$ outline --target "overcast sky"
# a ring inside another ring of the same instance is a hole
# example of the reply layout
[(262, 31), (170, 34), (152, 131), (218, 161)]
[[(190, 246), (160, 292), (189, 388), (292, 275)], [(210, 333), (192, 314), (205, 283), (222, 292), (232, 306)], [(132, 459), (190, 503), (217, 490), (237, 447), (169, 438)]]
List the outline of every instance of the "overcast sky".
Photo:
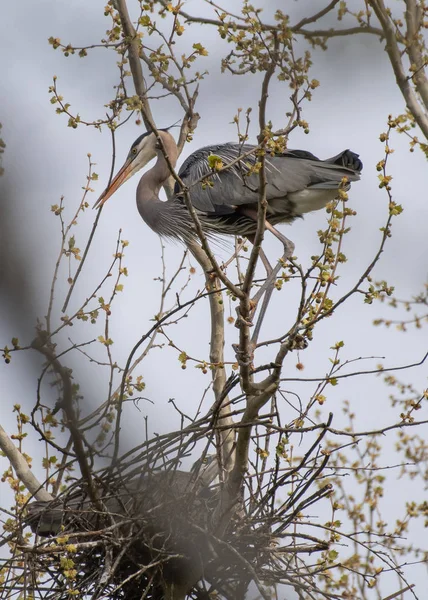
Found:
[[(110, 133), (79, 125), (76, 130), (67, 127), (67, 117), (56, 115), (47, 90), (56, 74), (59, 92), (84, 121), (102, 117), (117, 80), (116, 54), (103, 49), (92, 50), (84, 60), (75, 55), (67, 58), (47, 45), (50, 35), (78, 46), (96, 43), (104, 34), (110, 21), (102, 15), (104, 2), (77, 0), (65, 3), (46, 0), (35, 3), (27, 0), (3, 6), (0, 61), (2, 76), (0, 95), (2, 136), (7, 146), (4, 161), (5, 173), (1, 180), (3, 305), (0, 317), (0, 347), (18, 335), (22, 344), (31, 342), (36, 318), (45, 316), (51, 279), (59, 247), (58, 221), (49, 210), (63, 194), (69, 214), (80, 203), (90, 152), (99, 176), (89, 203), (93, 204), (107, 182), (111, 164)], [(350, 191), (350, 205), (358, 212), (344, 246), (350, 261), (342, 267), (335, 298), (353, 285), (373, 257), (387, 213), (387, 196), (378, 186), (376, 163), (384, 156), (379, 134), (386, 130), (387, 116), (402, 113), (405, 107), (381, 43), (370, 35), (331, 40), (328, 52), (314, 51), (311, 75), (322, 83), (302, 115), (310, 124), (311, 133), (293, 132), (288, 146), (308, 150), (325, 159), (348, 147), (359, 154), (364, 164), (363, 178)], [(160, 240), (140, 219), (135, 204), (136, 179), (127, 183), (106, 206), (71, 312), (110, 263), (119, 227), (128, 241), (125, 264), (130, 272), (123, 294), (117, 299), (112, 325), (115, 359), (122, 363), (159, 308)], [(390, 158), (394, 200), (404, 206), (404, 214), (393, 222), (393, 235), (375, 271), (375, 277), (395, 286), (400, 298), (409, 298), (421, 291), (426, 275), (428, 205), (426, 199), (428, 176), (425, 159), (417, 152), (410, 154), (405, 138), (394, 135), (390, 145), (396, 150)], [(406, 334), (372, 327), (373, 318), (397, 315), (380, 304), (368, 307), (359, 295), (318, 327), (312, 344), (300, 355), (305, 377), (323, 376), (329, 368), (330, 347), (338, 340), (345, 340), (343, 358), (376, 357), (363, 363), (366, 368), (407, 364), (420, 360), (426, 350), (426, 331), (412, 329)], [(199, 146), (235, 139), (236, 134), (232, 121), (238, 107), (257, 109), (259, 78), (221, 75), (220, 61), (228, 46), (222, 47), (214, 31), (194, 29), (193, 41), (201, 41), (210, 53), (199, 65), (210, 72), (200, 87), (197, 110), (202, 117), (192, 143), (186, 146), (182, 159)], [(127, 443), (131, 446), (141, 438), (144, 416), (149, 414), (153, 431), (166, 431), (178, 423), (167, 401), (173, 397), (186, 412), (194, 410), (210, 381), (191, 366), (182, 372), (175, 349), (153, 350), (140, 369), (147, 386), (144, 394), (156, 404), (141, 403), (127, 408)], [(396, 414), (389, 409), (388, 393), (379, 376), (345, 382), (329, 394), (326, 411), (334, 410), (336, 427), (343, 424), (339, 403), (346, 398), (356, 409), (358, 427), (369, 429), (393, 422)], [(28, 407), (34, 405), (36, 380), (42, 363), (29, 354), (14, 356), (11, 365), (0, 365), (2, 385), (2, 422), (6, 429), (15, 427), (9, 408), (16, 401)], [(200, 302), (191, 312), (189, 318), (170, 331), (175, 343), (190, 355), (208, 359), (209, 316), (207, 303)], [(295, 242), (297, 259), (306, 267), (319, 248), (317, 230), (325, 226), (326, 216), (322, 210), (281, 230)], [(296, 309), (297, 291), (284, 289), (274, 300), (263, 334), (266, 339), (285, 329)], [(79, 369), (80, 383), (88, 405), (95, 405), (106, 396), (107, 383), (102, 371), (73, 356), (69, 365)], [(289, 108), (289, 91), (285, 83), (272, 85), (267, 114), (277, 128), (284, 126), (284, 114)], [(117, 165), (122, 163), (132, 142), (143, 131), (132, 118), (117, 134)], [(170, 100), (152, 103), (158, 127), (169, 126), (181, 117), (180, 107)], [(77, 245), (82, 248), (96, 214), (87, 211), (76, 232)], [(181, 258), (181, 247), (165, 243), (167, 271), (173, 273)], [(403, 373), (402, 380), (426, 388), (426, 369), (422, 368)], [(267, 234), (264, 249), (273, 262), (280, 254), (279, 242)], [(77, 342), (99, 335), (77, 327), (65, 333)], [(286, 3), (294, 22), (303, 15), (309, 3)], [(409, 499), (410, 488), (392, 483), (396, 503)], [(185, 292), (186, 299), (203, 286), (203, 277), (198, 268), (191, 287)], [(67, 287), (65, 270), (59, 280), (57, 319)], [(297, 377), (296, 356), (288, 357), (284, 376)], [(230, 326), (227, 353), (230, 360), (234, 359), (230, 343), (236, 340), (237, 330)], [(185, 3), (188, 12), (206, 10), (198, 0)], [(265, 8), (269, 15), (284, 3), (270, 1)], [(313, 391), (295, 383), (292, 390), (304, 395)], [(284, 406), (284, 422), (297, 416)], [(394, 515), (394, 503), (386, 503), (385, 510)], [(396, 460), (391, 453), (385, 456), (385, 465)], [(259, 360), (272, 360), (268, 351)], [(323, 27), (333, 26), (332, 21), (324, 20)], [(391, 449), (395, 437), (386, 442)], [(190, 44), (184, 35), (182, 45)], [(253, 141), (258, 132), (254, 124)]]

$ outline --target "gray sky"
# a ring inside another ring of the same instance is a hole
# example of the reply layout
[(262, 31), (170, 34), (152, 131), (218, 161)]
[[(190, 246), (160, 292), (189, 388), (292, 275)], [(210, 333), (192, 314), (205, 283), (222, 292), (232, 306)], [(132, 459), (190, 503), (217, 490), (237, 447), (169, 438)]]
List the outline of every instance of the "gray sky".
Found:
[[(116, 55), (103, 49), (93, 50), (85, 60), (53, 51), (46, 41), (51, 35), (76, 45), (88, 45), (102, 37), (110, 22), (103, 15), (103, 3), (78, 0), (68, 4), (47, 0), (36, 3), (27, 1), (7, 4), (3, 9), (0, 62), (3, 76), (0, 96), (2, 136), (7, 145), (2, 182), (2, 219), (7, 231), (2, 270), (9, 291), (22, 292), (20, 300), (6, 303), (0, 318), (2, 347), (16, 334), (24, 344), (30, 342), (36, 318), (45, 316), (52, 273), (59, 247), (58, 221), (49, 210), (64, 195), (68, 212), (79, 203), (87, 171), (87, 152), (91, 153), (99, 179), (90, 200), (91, 205), (104, 188), (110, 171), (111, 149), (109, 133), (82, 126), (67, 129), (67, 117), (56, 115), (47, 90), (56, 74), (59, 93), (85, 121), (102, 116), (116, 81)], [(350, 192), (350, 206), (358, 210), (344, 248), (349, 260), (341, 269), (341, 278), (334, 294), (336, 298), (355, 282), (380, 243), (380, 229), (387, 217), (387, 196), (379, 187), (375, 165), (384, 156), (379, 134), (386, 129), (387, 115), (403, 113), (404, 105), (381, 43), (372, 36), (331, 40), (328, 52), (314, 51), (312, 76), (321, 82), (303, 116), (311, 125), (310, 136), (299, 130), (293, 133), (288, 146), (307, 149), (324, 159), (348, 147), (359, 153), (364, 163), (363, 178)], [(115, 358), (123, 363), (133, 345), (148, 328), (159, 304), (160, 246), (157, 236), (142, 223), (135, 206), (136, 179), (129, 181), (107, 205), (84, 273), (77, 287), (75, 304), (88, 293), (110, 263), (119, 226), (130, 243), (124, 261), (130, 272), (123, 294), (117, 299), (111, 333)], [(396, 150), (390, 158), (394, 200), (404, 206), (404, 214), (393, 222), (393, 236), (375, 271), (375, 277), (396, 286), (400, 298), (408, 298), (420, 291), (426, 276), (428, 206), (426, 200), (428, 177), (425, 159), (417, 152), (411, 155), (405, 138), (394, 135), (390, 145)], [(329, 368), (330, 346), (340, 339), (346, 341), (342, 359), (375, 356), (359, 366), (373, 369), (380, 362), (387, 366), (418, 362), (426, 350), (426, 331), (412, 329), (406, 334), (372, 327), (372, 320), (380, 316), (399, 316), (379, 303), (369, 307), (357, 296), (317, 328), (313, 343), (299, 356), (305, 367), (303, 377), (323, 376)], [(201, 84), (197, 109), (202, 117), (192, 144), (186, 146), (184, 156), (203, 145), (234, 139), (236, 133), (232, 121), (238, 107), (258, 107), (259, 80), (255, 77), (236, 78), (220, 72), (220, 60), (227, 47), (221, 48), (214, 32), (194, 30), (210, 53), (200, 65), (211, 73)], [(149, 414), (153, 431), (165, 431), (177, 424), (167, 400), (172, 397), (188, 412), (195, 408), (210, 381), (191, 366), (183, 372), (174, 349), (153, 350), (140, 369), (147, 386), (144, 394), (156, 403), (126, 407), (129, 445), (140, 439), (144, 415)], [(325, 411), (334, 410), (336, 428), (343, 424), (339, 403), (347, 398), (356, 409), (358, 427), (368, 429), (393, 422), (395, 414), (389, 407), (388, 393), (379, 376), (346, 381), (330, 392)], [(0, 364), (3, 394), (2, 422), (6, 428), (15, 426), (8, 407), (17, 402), (32, 407), (40, 361), (29, 356), (15, 355), (10, 366)], [(208, 358), (209, 320), (207, 303), (200, 302), (185, 321), (170, 330), (175, 343), (190, 355)], [(316, 232), (326, 224), (326, 215), (321, 211), (282, 229), (295, 243), (298, 260), (306, 267), (319, 248)], [(285, 329), (295, 313), (298, 290), (288, 285), (275, 298), (264, 330), (266, 339)], [(105, 397), (108, 387), (102, 372), (76, 356), (70, 356), (70, 364), (78, 369), (86, 401), (90, 405)], [(289, 104), (286, 84), (273, 84), (267, 112), (275, 127), (282, 127)], [(117, 167), (122, 163), (133, 140), (143, 131), (132, 120), (117, 133)], [(179, 107), (168, 99), (152, 104), (158, 126), (168, 126), (181, 117)], [(419, 490), (392, 482), (393, 501), (384, 504), (392, 519), (396, 504), (415, 497)], [(96, 213), (88, 210), (77, 229), (77, 245), (82, 248)], [(165, 254), (168, 271), (172, 274), (181, 257), (181, 247), (166, 243)], [(98, 336), (100, 331), (77, 326), (65, 333), (76, 341)], [(402, 380), (426, 387), (426, 368), (402, 374)], [(281, 254), (277, 241), (267, 235), (264, 248), (272, 261)], [(286, 377), (298, 378), (297, 355), (288, 357), (284, 373)], [(67, 272), (61, 272), (56, 318), (67, 288)], [(184, 299), (191, 298), (194, 290), (204, 285), (199, 268)], [(301, 2), (286, 6), (296, 21), (307, 5)], [(233, 359), (230, 343), (236, 340), (237, 329), (229, 327), (227, 357)], [(314, 388), (290, 383), (291, 388), (305, 397)], [(195, 0), (186, 4), (188, 12), (206, 10)], [(384, 464), (397, 462), (391, 450), (384, 458)], [(284, 421), (294, 419), (289, 407), (284, 407)], [(273, 358), (270, 351), (260, 354), (260, 362)], [(270, 2), (265, 9), (269, 11), (283, 3)], [(415, 568), (415, 576), (423, 580), (422, 571)], [(395, 437), (385, 443), (391, 449)]]

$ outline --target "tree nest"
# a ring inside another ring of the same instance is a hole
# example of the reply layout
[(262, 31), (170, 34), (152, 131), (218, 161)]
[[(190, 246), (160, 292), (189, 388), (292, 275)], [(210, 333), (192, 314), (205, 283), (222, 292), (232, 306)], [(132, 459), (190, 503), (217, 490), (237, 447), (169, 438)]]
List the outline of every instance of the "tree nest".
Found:
[(186, 586), (189, 581), (200, 581), (189, 596), (196, 599), (209, 598), (210, 591), (214, 590), (234, 599), (243, 598), (251, 580), (253, 570), (265, 560), (266, 537), (257, 532), (243, 511), (234, 519), (222, 541), (216, 537), (215, 524), (218, 507), (218, 487), (208, 485), (190, 473), (176, 470), (169, 472), (156, 472), (128, 480), (98, 481), (96, 504), (89, 499), (80, 482), (52, 502), (34, 502), (29, 504), (25, 523), (43, 540), (25, 552), (35, 592), (45, 598), (67, 598), (76, 593), (89, 597), (134, 600), (145, 598), (153, 600), (165, 599), (165, 588)]

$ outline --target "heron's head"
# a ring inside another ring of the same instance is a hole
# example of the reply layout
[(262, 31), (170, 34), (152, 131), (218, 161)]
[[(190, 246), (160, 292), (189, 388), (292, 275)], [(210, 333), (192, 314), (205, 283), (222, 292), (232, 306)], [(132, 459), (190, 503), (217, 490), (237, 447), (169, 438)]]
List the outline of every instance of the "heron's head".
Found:
[(110, 184), (101, 195), (95, 204), (93, 208), (99, 208), (114, 194), (121, 185), (141, 169), (157, 155), (158, 148), (156, 135), (152, 132), (147, 132), (138, 137), (132, 145), (125, 162)]

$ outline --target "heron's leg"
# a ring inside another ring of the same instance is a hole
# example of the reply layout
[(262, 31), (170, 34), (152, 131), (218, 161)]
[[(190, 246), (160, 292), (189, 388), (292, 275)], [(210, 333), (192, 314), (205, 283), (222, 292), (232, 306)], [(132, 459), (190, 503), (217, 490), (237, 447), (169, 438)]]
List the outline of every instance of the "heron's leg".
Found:
[(282, 258), (286, 260), (290, 259), (293, 255), (295, 247), (295, 245), (292, 241), (287, 238), (282, 234), (266, 220), (265, 223), (265, 228), (269, 231), (279, 239), (283, 245), (284, 249), (284, 254)]
[[(294, 243), (278, 231), (275, 227), (270, 224), (268, 220), (265, 220), (265, 229), (269, 231), (279, 239), (283, 245), (284, 249), (284, 254), (273, 269), (261, 247), (259, 254), (267, 273), (267, 277), (265, 282), (251, 300), (254, 306), (251, 312), (251, 318), (254, 314), (260, 299), (264, 294), (263, 302), (260, 311), (253, 333), (251, 340), (251, 344), (254, 349), (256, 346), (262, 323), (274, 289), (274, 284), (279, 271), (285, 262), (293, 256), (295, 247)], [(258, 216), (256, 209), (246, 206), (240, 209), (241, 213), (256, 221)], [(255, 235), (247, 235), (247, 239), (254, 244)], [(237, 311), (239, 318), (239, 309)]]
[[(275, 227), (271, 225), (267, 219), (265, 219), (265, 229), (273, 234), (283, 244), (284, 250), (284, 254), (283, 256), (284, 260), (287, 260), (293, 256), (294, 251), (295, 247), (294, 243), (278, 231)], [(258, 214), (256, 209), (248, 205), (240, 208), (239, 212), (257, 222)], [(250, 237), (246, 236), (251, 242), (254, 237), (250, 236)]]
[[(262, 296), (268, 289), (272, 288), (277, 275), (282, 265), (281, 258), (277, 265), (273, 269), (267, 257), (262, 248), (260, 248), (259, 256), (265, 268), (267, 277), (264, 283), (256, 293), (251, 300), (256, 304), (257, 304)], [(248, 238), (250, 241), (252, 239)]]
[[(274, 285), (278, 273), (283, 266), (284, 261), (288, 258), (285, 253), (273, 269), (267, 257), (262, 248), (260, 248), (259, 256), (265, 268), (267, 277), (265, 282), (251, 299), (253, 306), (250, 317), (252, 318), (257, 308), (257, 306), (262, 296), (264, 296), (262, 305), (252, 334), (251, 343), (252, 347), (255, 348), (264, 318), (275, 286)], [(254, 243), (254, 236), (248, 236), (249, 242)]]
[[(274, 283), (279, 270), (282, 266), (281, 260), (276, 266), (274, 270), (262, 248), (260, 248), (259, 255), (266, 271), (266, 280), (257, 292), (251, 299), (252, 308), (250, 314), (251, 321), (247, 324), (252, 325), (252, 318), (254, 315), (261, 298), (264, 294), (264, 298), (260, 314), (258, 318), (252, 338), (252, 342), (255, 346), (264, 316), (271, 296), (274, 288)], [(237, 327), (242, 319), (240, 314), (239, 307), (237, 307), (238, 320), (237, 321)], [(247, 238), (252, 244), (254, 241), (254, 236), (248, 236)]]
[(267, 277), (265, 282), (252, 299), (252, 302), (256, 303), (256, 307), (262, 295), (264, 294), (263, 300), (251, 340), (251, 343), (254, 349), (257, 344), (258, 338), (265, 315), (273, 292), (275, 287), (275, 282), (278, 274), (285, 262), (289, 257), (287, 251), (283, 255), (273, 269), (262, 249), (260, 252), (260, 257), (266, 269)]
[(274, 269), (273, 269), (264, 252), (261, 248), (260, 250), (260, 257), (266, 270), (267, 277), (265, 282), (252, 299), (256, 306), (256, 307), (262, 295), (264, 294), (263, 302), (258, 315), (251, 339), (251, 345), (253, 349), (256, 347), (260, 331), (274, 288), (274, 283), (278, 272), (282, 265), (279, 262)]
[(260, 257), (265, 267), (267, 274), (267, 278), (265, 282), (253, 298), (252, 301), (257, 304), (261, 296), (264, 293), (263, 301), (252, 336), (251, 343), (254, 349), (257, 344), (258, 338), (263, 320), (271, 298), (275, 285), (276, 278), (280, 270), (283, 266), (285, 262), (293, 256), (295, 246), (293, 242), (284, 236), (278, 231), (266, 220), (265, 225), (266, 229), (272, 233), (282, 242), (284, 249), (284, 254), (273, 269), (264, 252), (260, 248)]

